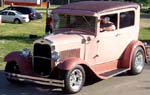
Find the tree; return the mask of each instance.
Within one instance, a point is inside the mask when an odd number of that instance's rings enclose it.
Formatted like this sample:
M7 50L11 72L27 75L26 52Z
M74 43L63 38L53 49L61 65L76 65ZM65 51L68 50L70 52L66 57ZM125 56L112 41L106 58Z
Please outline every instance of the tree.
M68 0L68 4L70 4L70 1L72 0Z
M0 7L3 7L4 5L4 0L0 0Z
M141 4L143 4L145 6L150 6L150 0L124 0L126 1L130 1L135 2Z

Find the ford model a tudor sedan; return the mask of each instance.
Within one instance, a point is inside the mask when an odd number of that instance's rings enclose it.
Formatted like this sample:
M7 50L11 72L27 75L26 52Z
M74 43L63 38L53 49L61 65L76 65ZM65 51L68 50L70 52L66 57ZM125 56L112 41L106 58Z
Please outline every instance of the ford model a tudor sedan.
M5 58L4 61L7 62L5 69L7 80L13 83L23 81L27 81L45 85L56 86L61 88L69 93L75 93L80 91L84 84L86 80L90 78L95 76L101 79L107 79L114 76L124 72L127 72L131 74L138 74L142 72L144 64L146 60L145 48L142 42L138 41L139 29L139 22L140 6L134 3L123 2L87 1L84 1L61 6L55 9L51 13L52 20L53 26L53 30L51 34L44 37L35 41L33 45L33 53L32 55L28 49L23 49L23 51L17 51L9 53ZM116 28L106 30L100 29L104 26L107 28L111 28L111 25ZM109 21L107 25L101 25L103 24L102 19Z

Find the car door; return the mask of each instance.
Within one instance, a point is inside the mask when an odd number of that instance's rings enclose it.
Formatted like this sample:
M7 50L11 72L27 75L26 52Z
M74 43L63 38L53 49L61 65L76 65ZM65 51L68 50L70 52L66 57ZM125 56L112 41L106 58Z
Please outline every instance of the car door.
M7 16L8 12L6 11L1 12L0 14L2 17L2 22L7 22Z
M97 53L98 55L97 59L96 60L96 64L99 64L113 61L119 59L120 55L119 48L120 50L119 45L119 41L118 39L120 35L118 35L118 31L117 27L118 19L117 21L118 17L118 14L113 14L109 15L106 15L110 17L111 22L113 22L116 27L116 30L112 31L104 31L99 33L99 35L97 35L98 49Z
M104 32L99 34L101 35L97 36L98 42L99 40L98 46L98 50L97 54L98 52L98 57L96 61L97 64L108 62L118 59L118 53L119 53L118 51L119 47L117 41L118 38L117 31L113 31L109 32Z
M135 13L134 10L130 9L132 10L127 10L120 13L119 22L118 38L118 40L119 48L120 48L118 52L120 52L120 56L122 52L123 54L123 52L127 47L131 41L136 40L138 40L138 35L139 27L135 27L138 26L139 26L138 19L136 19L137 22L135 22Z
M7 18L9 22L13 22L15 18L15 13L13 12L8 12L8 16L7 14L8 18Z

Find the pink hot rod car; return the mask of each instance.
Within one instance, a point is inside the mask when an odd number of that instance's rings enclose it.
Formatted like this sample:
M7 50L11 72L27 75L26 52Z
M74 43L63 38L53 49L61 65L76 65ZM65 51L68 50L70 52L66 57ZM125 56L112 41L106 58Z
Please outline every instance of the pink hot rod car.
M5 58L4 61L7 62L5 70L8 81L13 82L27 81L45 85L56 86L60 87L69 93L74 93L79 92L85 83L86 79L91 78L95 76L101 79L107 79L114 76L124 72L128 72L131 74L138 74L142 72L144 64L146 61L146 54L145 47L142 42L138 40L139 30L140 11L140 7L138 4L129 2L118 2L96 1L86 1L82 2L72 3L67 5L63 5L51 11L51 16L53 20L53 30L51 34L44 37L33 42L33 54L27 49L23 49L23 51L17 51L9 53ZM107 19L114 25L115 29L111 30L101 30L103 16L108 18Z

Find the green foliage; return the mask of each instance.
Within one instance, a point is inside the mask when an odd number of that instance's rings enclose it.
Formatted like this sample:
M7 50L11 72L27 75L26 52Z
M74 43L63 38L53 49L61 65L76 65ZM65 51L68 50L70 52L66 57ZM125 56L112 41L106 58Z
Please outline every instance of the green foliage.
M137 3L142 4L145 6L150 6L150 0L130 0Z

